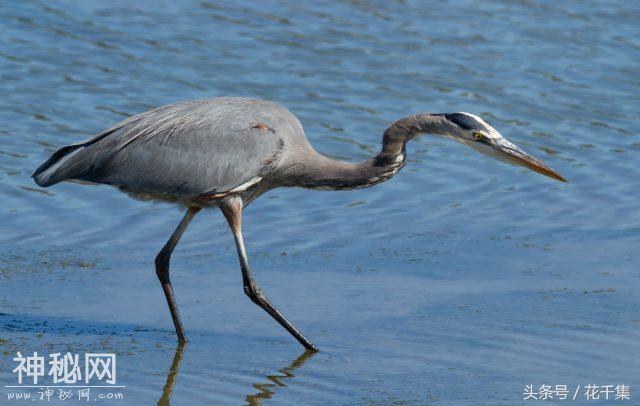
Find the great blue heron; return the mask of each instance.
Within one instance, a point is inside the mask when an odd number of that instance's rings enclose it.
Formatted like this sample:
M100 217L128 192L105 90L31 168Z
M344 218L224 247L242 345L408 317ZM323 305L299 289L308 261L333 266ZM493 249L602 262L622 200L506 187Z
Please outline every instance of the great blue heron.
M188 209L181 222L155 259L156 272L164 291L179 341L185 343L185 337L169 276L169 264L171 253L194 216L204 207L219 207L226 219L234 237L242 273L244 291L251 300L266 311L310 351L318 349L269 302L253 278L250 270L241 230L242 210L251 202L266 191L279 187L300 187L319 190L346 190L369 187L390 179L406 164L406 143L419 134L442 135L467 145L479 152L510 163L523 166L560 181L566 180L542 162L530 156L502 137L498 131L476 115L467 113L420 114L398 120L384 131L381 153L363 162L351 163L330 159L316 152L307 139L299 120L285 108L273 102L246 98L227 97L181 102L160 107L131 117L88 140L60 148L31 175L39 186L46 187L67 180L78 180L115 186L136 198L157 199L183 204Z

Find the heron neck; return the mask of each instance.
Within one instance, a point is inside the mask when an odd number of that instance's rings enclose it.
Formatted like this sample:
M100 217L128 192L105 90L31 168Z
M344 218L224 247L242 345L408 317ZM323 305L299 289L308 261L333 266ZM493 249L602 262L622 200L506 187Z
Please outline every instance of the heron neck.
M406 154L402 151L391 159L387 156L378 155L361 163L350 163L329 158L314 151L312 155L308 156L298 164L290 174L292 182L291 186L295 186L319 190L348 190L369 187L382 182L391 178L404 166Z
M292 186L298 186L311 189L332 190L345 190L369 187L387 180L394 176L405 165L406 155L406 143L421 133L426 133L444 135L444 122L441 115L425 114L420 114L401 119L392 124L384 133L380 153L368 160L358 163L351 163L335 160L320 154L311 148L304 157L300 157L293 168L288 174Z

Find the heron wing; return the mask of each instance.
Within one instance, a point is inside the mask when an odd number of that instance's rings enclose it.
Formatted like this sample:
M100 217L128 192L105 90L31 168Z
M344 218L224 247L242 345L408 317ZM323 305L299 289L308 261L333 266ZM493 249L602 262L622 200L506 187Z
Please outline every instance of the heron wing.
M65 147L57 152L34 173L35 180L50 184L69 179L77 179L120 186L129 190L187 196L225 192L238 187L264 174L274 165L283 145L276 128L281 127L286 119L282 114L281 107L273 103L257 100L233 98L223 98L198 101L193 101L164 106L132 117L85 142Z

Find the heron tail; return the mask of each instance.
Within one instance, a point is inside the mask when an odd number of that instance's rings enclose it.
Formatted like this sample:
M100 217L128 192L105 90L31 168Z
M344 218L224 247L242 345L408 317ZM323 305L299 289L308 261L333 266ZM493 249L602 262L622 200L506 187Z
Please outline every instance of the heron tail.
M46 161L35 170L31 177L33 178L38 186L47 187L68 179L72 179L77 172L78 174L78 163L74 163L72 159L79 147L80 148L84 146L81 144L74 144L59 149Z

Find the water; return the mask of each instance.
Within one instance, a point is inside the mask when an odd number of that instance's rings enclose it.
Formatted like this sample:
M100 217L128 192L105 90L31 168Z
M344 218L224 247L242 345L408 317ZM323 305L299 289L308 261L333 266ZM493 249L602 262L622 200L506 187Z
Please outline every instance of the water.
M640 389L639 251L640 85L637 74L640 51L637 4L625 1L586 3L507 1L433 3L356 1L320 4L173 2L10 2L1 6L0 71L0 271L1 379L4 385L16 384L14 352L115 352L118 357L118 380L127 404L153 403L172 389L171 403L264 404L512 404L520 402L525 385L630 385L633 400ZM374 188L350 192L272 191L251 205L245 216L245 238L256 277L273 302L322 350L310 357L276 323L244 297L232 238L218 212L200 213L173 256L172 278L190 342L178 364L172 324L153 269L153 258L182 216L177 207L133 201L111 188L69 184L39 190L28 176L58 146L81 140L134 113L177 100L225 95L253 96L274 100L290 108L301 120L315 148L331 156L357 162L376 152L382 131L394 119L417 112L472 111L482 115L505 135L571 180L562 185L525 170L497 163L447 140L424 137L409 144L407 167L393 179Z

